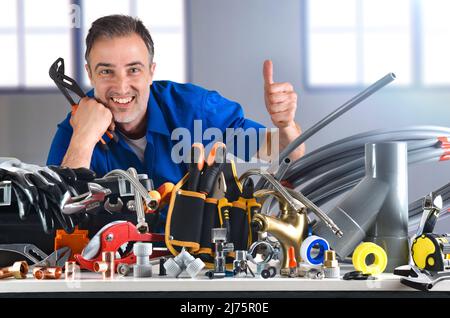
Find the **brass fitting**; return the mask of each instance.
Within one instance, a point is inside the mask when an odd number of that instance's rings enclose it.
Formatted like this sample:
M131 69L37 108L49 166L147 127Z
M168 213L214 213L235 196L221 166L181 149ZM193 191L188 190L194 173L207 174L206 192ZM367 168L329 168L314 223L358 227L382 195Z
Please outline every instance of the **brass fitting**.
M29 267L28 266L27 262L23 261L17 261L19 262L15 262L12 266L3 268L0 269L0 279L9 278L9 277L13 277L17 279L25 279L27 275Z
M331 268L336 267L338 266L338 262L336 259L335 251L331 250L328 250L325 252L324 267Z
M296 262L301 263L300 251L300 247L307 234L308 221L306 213L306 209L304 206L298 210L293 210L290 206L276 190L263 189L255 192L254 196L258 198L272 195L276 197L279 203L281 212L278 218L261 214L255 214L252 221L252 226L259 232L267 232L275 237L280 243L283 254L283 258L281 262L281 275L288 276L290 272L289 264L288 251L291 246L294 248Z
M331 250L327 250L325 253L325 257L323 265L323 269L325 277L326 278L339 278L340 276L340 270L338 262L336 258L336 256L335 251Z
M61 277L62 273L62 268L60 267L37 267L33 269L33 275L36 279L40 280L47 279L58 279Z

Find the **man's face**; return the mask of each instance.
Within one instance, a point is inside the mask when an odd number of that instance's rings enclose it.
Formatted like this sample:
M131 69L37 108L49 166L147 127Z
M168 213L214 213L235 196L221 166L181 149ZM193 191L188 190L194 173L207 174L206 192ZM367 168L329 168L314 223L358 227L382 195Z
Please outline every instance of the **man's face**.
M138 34L132 34L124 37L102 38L96 40L89 54L89 62L86 66L91 83L95 90L95 97L111 110L115 122L128 129L136 128L138 124L142 121L146 113L147 105L155 67L154 63L150 64L150 58L148 50L144 42Z

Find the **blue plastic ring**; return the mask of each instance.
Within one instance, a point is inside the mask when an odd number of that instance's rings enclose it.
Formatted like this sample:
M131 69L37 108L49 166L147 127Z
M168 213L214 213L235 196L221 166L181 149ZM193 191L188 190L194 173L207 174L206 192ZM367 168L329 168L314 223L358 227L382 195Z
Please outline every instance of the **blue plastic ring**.
M309 246L307 247L306 256L307 256L308 262L314 265L319 265L323 263L324 262L325 252L327 250L329 250L329 246L327 242L323 239L319 238L311 242ZM311 252L312 248L317 245L318 245L319 249L319 253L316 257L312 257Z

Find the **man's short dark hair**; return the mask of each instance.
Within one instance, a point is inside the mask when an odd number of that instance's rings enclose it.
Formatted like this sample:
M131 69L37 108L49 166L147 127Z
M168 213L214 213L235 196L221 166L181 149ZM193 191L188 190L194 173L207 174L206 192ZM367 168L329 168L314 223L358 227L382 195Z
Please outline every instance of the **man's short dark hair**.
M85 58L87 62L89 54L96 40L103 37L109 38L125 36L135 33L139 35L145 43L150 55L150 62L152 62L154 54L154 46L153 41L149 32L142 22L142 21L137 18L125 15L108 15L100 18L93 22L86 38L86 47Z

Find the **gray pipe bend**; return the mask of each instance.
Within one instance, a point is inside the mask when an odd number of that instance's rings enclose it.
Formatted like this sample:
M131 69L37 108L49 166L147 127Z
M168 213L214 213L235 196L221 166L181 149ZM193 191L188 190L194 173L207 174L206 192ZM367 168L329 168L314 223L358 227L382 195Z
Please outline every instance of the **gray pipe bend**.
M387 250L389 262L388 271L399 262L407 265L408 245L407 226L408 222L407 177L407 143L390 142L388 143L366 144L366 177L339 203L328 214L344 232L344 236L340 240L329 234L324 224L319 220L313 228L314 233L325 238L340 257L344 258L350 254L358 244L364 240L369 233L371 235L367 238L378 243ZM393 242L391 237L394 231L398 237L397 242Z

